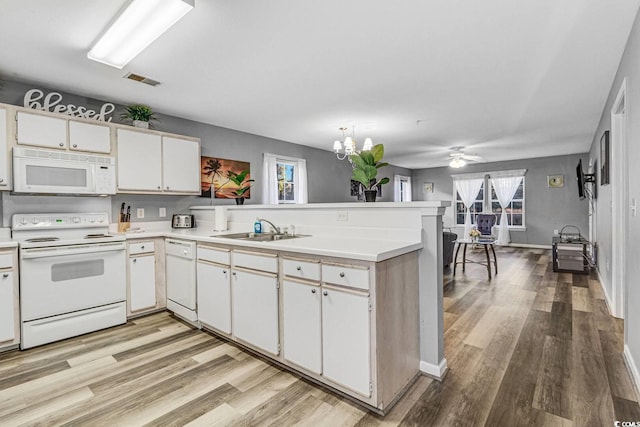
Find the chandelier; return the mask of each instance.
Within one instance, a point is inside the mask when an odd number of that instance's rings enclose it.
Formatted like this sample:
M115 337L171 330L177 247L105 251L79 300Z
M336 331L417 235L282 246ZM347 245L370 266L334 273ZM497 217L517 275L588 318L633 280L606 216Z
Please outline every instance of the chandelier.
M341 130L343 135L344 143L342 143L338 140L334 141L333 150L335 151L336 157L340 160L348 159L351 162L350 156L354 154L358 154L362 151L366 151L370 150L374 146L370 137L365 138L362 150L358 151L356 147L355 132L355 127L352 128L352 135L345 138L345 132L348 128L344 127L340 127L339 130Z

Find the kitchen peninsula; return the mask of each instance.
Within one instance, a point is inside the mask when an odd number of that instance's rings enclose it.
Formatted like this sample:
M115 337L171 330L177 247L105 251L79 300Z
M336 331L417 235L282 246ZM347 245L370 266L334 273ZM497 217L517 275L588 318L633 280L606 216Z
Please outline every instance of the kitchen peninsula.
M130 246L154 243L157 251L164 237L168 244L196 242L197 250L192 258L193 272L197 268L197 319L203 327L304 374L312 380L332 387L382 413L392 406L421 371L436 378L442 378L446 370L443 348L441 243L442 234L441 217L447 202L408 203L276 205L251 205L228 208L228 230L214 232L214 206L191 207L198 226L194 229L172 231L168 224L143 226L144 232L126 233ZM279 228L286 227L305 237L272 241L231 240L224 235L252 230L256 217L267 219ZM171 301L170 268L167 264L167 309L194 322L184 304ZM188 269L179 283L190 282ZM215 308L204 301L217 301Z

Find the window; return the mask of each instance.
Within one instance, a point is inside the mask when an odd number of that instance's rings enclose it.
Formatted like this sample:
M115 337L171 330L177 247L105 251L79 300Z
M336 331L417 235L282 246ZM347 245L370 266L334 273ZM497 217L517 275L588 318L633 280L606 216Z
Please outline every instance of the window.
M411 188L411 178L406 176L398 175L394 175L394 201L399 202L408 202L412 201Z
M466 210L461 198L455 187L454 183L454 191L456 195L455 206L455 224L460 226L464 226L465 222L465 218ZM485 180L472 206L470 207L471 219L472 224L475 224L475 218L477 213L483 212L484 189L486 185L486 180Z
M507 217L509 226L516 227L521 227L525 225L524 218L524 176L511 202L506 209ZM500 224L502 210L494 189L492 185L491 192L491 210L497 217L497 224Z
M263 204L294 204L307 203L307 183L306 160L267 153L265 153L263 167Z
M278 204L292 203L296 203L295 179L296 171L296 164L291 162L277 161L276 165L278 185Z
M459 179L474 179L483 178L483 183L479 193L470 209L472 224L475 224L476 214L484 212L489 212L494 213L497 217L497 221L496 225L500 225L502 209L499 202L492 184L491 177L495 178L509 176L522 176L522 180L511 202L506 209L509 228L524 228L526 224L525 219L525 178L524 174L527 170L519 170L517 171L510 171L488 172L482 175L474 174L462 175L454 175ZM456 226L464 226L466 210L454 182L453 193L455 194L454 205L454 222ZM484 191L488 189L491 191Z

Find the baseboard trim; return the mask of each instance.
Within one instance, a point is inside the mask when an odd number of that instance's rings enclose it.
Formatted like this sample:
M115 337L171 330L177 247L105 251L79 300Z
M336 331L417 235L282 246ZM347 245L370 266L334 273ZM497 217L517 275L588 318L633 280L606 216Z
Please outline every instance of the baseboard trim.
M633 385L634 385L637 398L640 399L640 373L630 352L629 348L625 343L623 355L627 369L630 373L633 381Z
M437 366L424 361L420 361L420 371L428 376L440 381L442 381L448 370L447 360L444 357Z
M612 309L613 305L610 297L604 284L604 281L602 277L598 268L595 268L596 273L598 277L599 283L605 297L605 301L608 311L611 316L616 317Z

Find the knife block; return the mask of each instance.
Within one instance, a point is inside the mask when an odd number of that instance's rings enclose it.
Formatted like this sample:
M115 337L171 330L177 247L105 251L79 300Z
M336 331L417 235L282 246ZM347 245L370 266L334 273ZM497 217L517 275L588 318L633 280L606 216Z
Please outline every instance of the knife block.
M118 231L119 233L123 233L127 231L130 227L131 222L118 222Z

